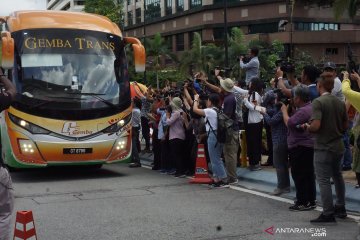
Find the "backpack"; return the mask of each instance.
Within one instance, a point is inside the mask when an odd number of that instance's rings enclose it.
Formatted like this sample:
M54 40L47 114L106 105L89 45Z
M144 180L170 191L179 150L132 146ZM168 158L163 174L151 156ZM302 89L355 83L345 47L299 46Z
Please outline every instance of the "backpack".
M222 110L218 110L217 108L212 108L216 111L217 115L217 128L216 133L213 129L211 125L207 119L206 123L209 124L211 130L215 134L218 143L226 143L230 142L234 131L233 129L233 125L234 121L225 114Z

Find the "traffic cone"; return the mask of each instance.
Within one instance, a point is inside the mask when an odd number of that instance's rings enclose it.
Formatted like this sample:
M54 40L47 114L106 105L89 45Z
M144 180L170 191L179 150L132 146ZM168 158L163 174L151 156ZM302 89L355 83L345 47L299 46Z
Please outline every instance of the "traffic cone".
M247 149L246 134L245 130L241 130L240 133L241 152L240 157L241 162L241 167L245 167L244 168L248 166L247 155Z
M196 164L195 175L194 179L191 180L190 183L207 184L213 183L213 180L209 177L207 164L205 154L204 144L198 144L198 148L197 155Z
M34 221L32 211L18 211L16 215L16 220L14 232L14 236L13 240L17 240L20 239L22 240L35 239L37 240L37 238Z

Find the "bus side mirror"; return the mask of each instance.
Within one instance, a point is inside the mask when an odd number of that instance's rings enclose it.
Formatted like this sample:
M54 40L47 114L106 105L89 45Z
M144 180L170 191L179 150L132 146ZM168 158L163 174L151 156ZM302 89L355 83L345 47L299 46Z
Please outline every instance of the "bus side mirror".
M5 69L9 69L13 68L14 60L14 40L9 32L3 32L1 33L2 51L1 67Z
M134 55L135 71L138 72L144 72L145 70L146 55L144 46L141 43L137 38L127 37L125 37L124 40L126 44L132 44L133 52L134 50Z

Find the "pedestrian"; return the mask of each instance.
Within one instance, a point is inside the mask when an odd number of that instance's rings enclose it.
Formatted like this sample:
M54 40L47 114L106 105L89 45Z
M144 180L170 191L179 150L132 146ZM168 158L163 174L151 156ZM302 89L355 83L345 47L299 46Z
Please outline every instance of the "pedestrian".
M246 78L245 79L247 86L250 83L251 79L260 77L259 76L259 71L260 63L258 58L259 50L257 47L253 47L249 50L248 55L249 61L245 63L244 60L245 60L244 56L241 56L240 59L240 67L241 69L245 69Z
M130 165L128 166L131 168L141 167L140 159L139 156L138 145L137 143L139 139L139 133L141 126L141 110L140 110L142 106L141 104L141 100L135 97L132 101L132 108L133 106L132 113L132 160Z
M145 141L145 148L143 152L147 153L151 153L150 146L150 133L149 118L148 113L150 113L151 108L151 104L153 101L153 99L151 95L152 91L150 86L146 91L144 91L140 88L141 93L145 96L141 97L142 108L141 106L141 125L142 135Z
M11 176L5 166L4 160L0 155L0 240L6 240L10 239L10 231L11 217L13 212L14 204L14 198L12 182ZM5 91L0 92L0 112L6 109L10 106L11 102L16 96L16 91L15 87L12 83L6 76L0 67L0 81L5 89Z
M259 111L255 110L255 106L260 106L262 102L262 98L261 96L263 88L263 84L261 80L257 78L253 78L249 85L249 95L244 98L244 103L248 110L248 119L246 127L247 151L249 159L249 170L254 171L261 170L260 165L261 161L262 147L262 139L263 119L263 115Z
M265 121L271 129L272 142L273 152L272 150L273 155L274 167L276 168L277 180L277 188L274 190L273 195L279 195L290 192L289 164L288 158L287 133L287 128L285 124L283 119L283 115L281 109L281 104L276 93L269 91L267 96L269 104L267 104L266 113L264 113L264 117Z
M341 101L345 102L345 97L342 91L342 85L341 81L337 75L336 68L336 64L332 62L326 62L323 67L323 71L324 73L328 73L332 75L334 79L334 86L330 93L335 96Z
M345 103L330 93L334 87L334 81L335 77L332 73L324 72L318 81L317 85L320 96L312 102L313 111L310 124L305 125L308 131L315 134L315 143L314 162L316 177L319 185L321 197L323 205L323 211L319 217L310 221L312 224L323 223L336 223L335 217L345 218L347 215L345 207L345 185L341 170L341 162L344 152L343 136L348 126L348 120ZM334 207L331 183L331 177L334 183L336 192L336 202Z
M171 157L175 164L176 168L175 177L186 177L185 170L185 165L183 157L183 153L185 144L185 132L184 123L182 115L184 112L182 109L182 100L178 97L174 97L170 103L171 108L171 112L167 111L166 115L167 119L166 122L169 127L169 140L171 155Z
M352 168L356 175L357 181L356 188L359 188L360 184L360 118L359 114L360 110L360 92L355 91L351 89L351 84L349 79L349 75L348 73L344 73L344 80L342 84L342 90L347 100L354 108L358 111L357 118L354 118L354 126L353 130L354 136L354 146L353 161ZM357 82L359 89L360 87L360 75L354 72L351 75L351 79L353 80L355 85Z
M312 114L312 108L310 100L310 92L308 87L300 85L293 88L293 92L294 96L292 100L294 105L297 109L295 113L289 116L288 110L293 107L291 106L282 105L281 109L285 124L287 125L288 131L287 140L289 152L289 157L291 169L291 173L296 189L296 200L295 204L289 207L289 210L294 211L304 211L316 208L316 190L314 168L314 137L308 132L298 127L310 121Z
M220 100L220 96L216 93L211 93L207 102L207 107L204 109L198 109L199 101L199 95L194 95L194 102L193 111L197 114L205 117L207 135L208 135L207 141L207 145L213 174L213 178L214 182L213 187L218 188L228 187L227 180L227 176L221 156L223 149L223 144L217 141L217 113L219 110Z

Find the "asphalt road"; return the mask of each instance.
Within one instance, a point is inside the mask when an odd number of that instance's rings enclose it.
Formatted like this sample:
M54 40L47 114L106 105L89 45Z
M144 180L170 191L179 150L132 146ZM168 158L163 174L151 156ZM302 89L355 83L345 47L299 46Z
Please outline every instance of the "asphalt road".
M15 210L32 210L34 215L37 234L40 240L78 240L148 239L197 239L201 240L214 239L251 239L255 240L266 239L330 239L355 240L359 234L358 224L352 219L341 220L334 226L314 226L310 224L309 220L318 216L319 212L315 211L301 212L290 212L288 208L290 204L231 189L212 189L207 186L188 184L188 179L178 179L171 176L161 175L157 172L142 168L130 169L124 164L106 165L101 169L59 168L21 171L12 173L15 190ZM326 236L311 237L311 233L302 233L306 231L315 231L313 228L325 228ZM264 230L274 226L274 235L268 234ZM300 233L287 232L283 231L304 231ZM284 233L275 233L281 229Z

